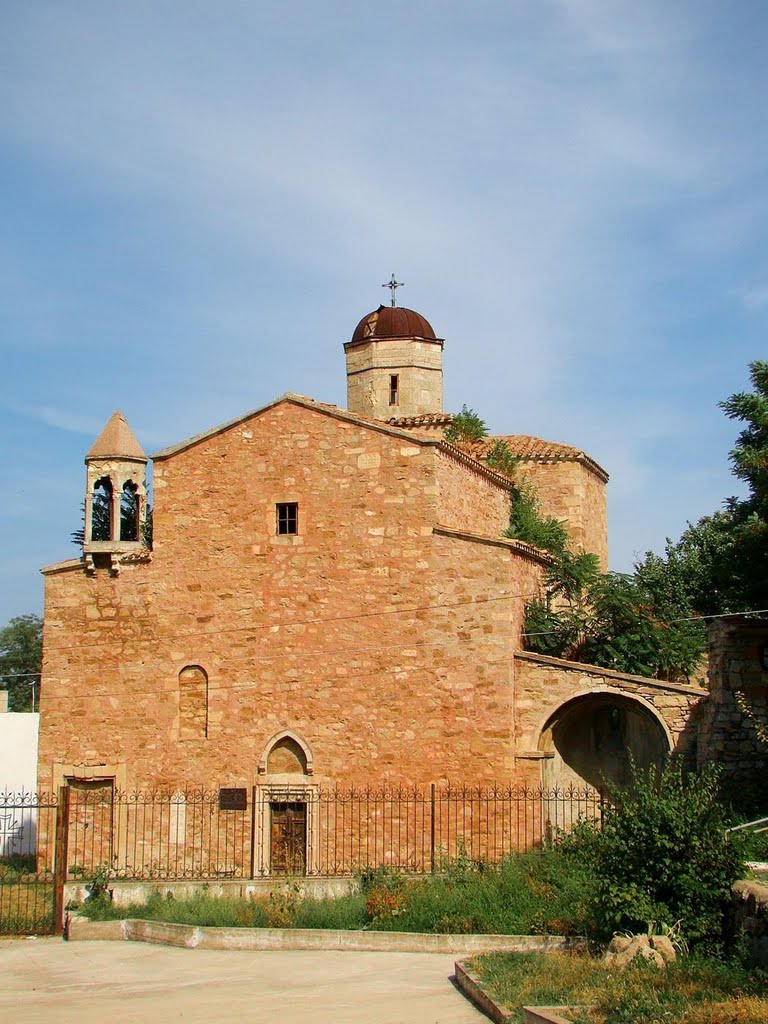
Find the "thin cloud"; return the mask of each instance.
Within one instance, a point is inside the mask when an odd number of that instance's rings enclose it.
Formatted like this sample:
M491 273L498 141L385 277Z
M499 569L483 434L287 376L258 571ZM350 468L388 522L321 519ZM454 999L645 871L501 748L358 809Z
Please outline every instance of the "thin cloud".
M0 417L31 417L56 431L57 460L68 458L79 475L83 451L115 407L123 408L146 450L171 443L292 389L343 402L342 348L358 318L382 300L380 284L393 271L407 283L401 301L425 313L445 340L447 407L472 404L497 431L533 432L586 447L612 473L612 551L625 565L633 531L649 536L687 498L670 447L693 467L725 455L703 451L700 439L718 415L711 394L727 395L727 366L750 358L754 340L728 321L738 303L756 313L768 303L756 255L766 232L768 141L760 103L768 79L748 16L709 5L553 0L539 4L462 4L394 3L397 47L373 7L343 2L330 13L301 0L289 8L131 5L96 5L74 1L66 6L13 4L0 44L4 75L0 130L8 154L2 196L8 204L0 255L4 346L13 352L14 402ZM51 366L34 355L44 344Z

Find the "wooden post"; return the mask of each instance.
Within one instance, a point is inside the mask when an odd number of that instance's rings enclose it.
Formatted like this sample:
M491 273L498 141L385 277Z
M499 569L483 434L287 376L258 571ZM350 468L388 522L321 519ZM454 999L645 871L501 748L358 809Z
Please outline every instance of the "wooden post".
M68 846L68 833L70 802L70 789L68 785L62 785L59 789L56 819L55 851L54 858L54 934L61 934L64 926L64 890L67 874Z

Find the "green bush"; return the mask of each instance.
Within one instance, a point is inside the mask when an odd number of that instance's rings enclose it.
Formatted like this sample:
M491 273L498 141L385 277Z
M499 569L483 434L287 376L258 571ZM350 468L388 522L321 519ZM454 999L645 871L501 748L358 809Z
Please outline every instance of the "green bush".
M616 930L644 931L650 924L672 926L679 923L684 936L692 945L721 946L726 937L726 923L732 883L744 874L742 838L726 832L719 799L718 774L713 768L687 777L679 761L671 759L661 771L652 767L645 773L634 767L632 786L612 793L612 804L605 808L602 825L586 822L579 825L561 842L563 850L584 860L596 877L589 902L592 927L599 937L607 938Z
M513 488L509 526L503 536L525 542L555 554L561 554L567 549L569 537L565 523L555 517L544 514L535 489L529 481L523 480Z

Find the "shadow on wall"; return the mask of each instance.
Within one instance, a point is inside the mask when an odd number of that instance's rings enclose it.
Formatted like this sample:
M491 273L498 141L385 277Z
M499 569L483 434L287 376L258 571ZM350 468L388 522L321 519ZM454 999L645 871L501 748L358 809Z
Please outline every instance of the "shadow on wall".
M639 701L614 693L598 693L576 697L558 710L543 729L539 750L550 755L544 762L543 783L546 788L588 785L597 789L609 788L613 785L626 786L631 782L630 760L643 770L655 765L660 767L670 751L668 735L658 719Z

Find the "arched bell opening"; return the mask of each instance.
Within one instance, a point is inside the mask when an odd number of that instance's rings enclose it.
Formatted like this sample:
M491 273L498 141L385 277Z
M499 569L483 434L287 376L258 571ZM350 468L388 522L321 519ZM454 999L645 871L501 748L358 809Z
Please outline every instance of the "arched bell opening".
M90 533L90 540L95 542L110 541L112 537L112 515L113 491L111 479L105 476L95 482L91 498Z
M139 489L137 484L129 480L123 486L120 497L120 540L131 542L139 540L140 509Z

